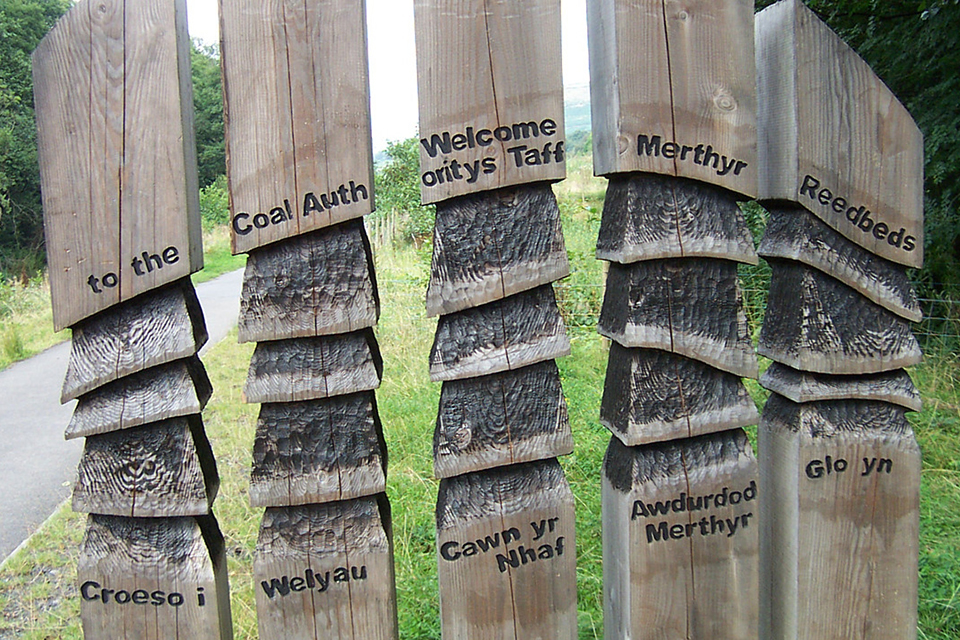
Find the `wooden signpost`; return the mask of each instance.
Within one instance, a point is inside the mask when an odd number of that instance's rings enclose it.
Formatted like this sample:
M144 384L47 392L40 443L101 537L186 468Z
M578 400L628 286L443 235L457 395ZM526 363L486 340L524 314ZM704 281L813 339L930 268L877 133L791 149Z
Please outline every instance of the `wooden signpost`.
M239 331L240 342L257 342L244 391L246 401L262 403L254 444L250 504L266 508L253 564L260 637L266 640L332 638L363 640L396 640L398 634L390 514L385 491L386 451L374 393L381 381L382 363L373 330L380 313L371 249L361 217L373 210L373 163L371 146L364 0L321 0L304 4L255 0L221 0L220 7L233 251L249 253L242 292Z
M767 201L772 217L759 252L773 265L773 280L759 351L775 361L760 381L772 392L760 424L761 506L761 640L916 639L917 635L919 491L921 456L904 412L920 410L920 397L903 368L920 362L921 352L907 325L922 316L906 269L921 267L923 246L922 183L922 136L909 114L862 60L798 0L783 0L757 15L760 115L761 198Z
M576 571L573 495L555 458L572 452L572 440L556 360L570 350L551 284L569 273L557 202L549 182L565 178L565 149L560 54L560 0L415 0L420 110L421 201L437 204L432 271L426 299L428 315L441 315L430 360L431 379L443 382L434 443L435 474L441 479L436 516L442 632L446 639L576 638Z
M740 378L757 376L757 362L750 338L737 277L737 263L757 264L756 251L737 202L756 195L758 172L752 2L741 0L684 3L655 0L588 0L588 11L595 174L609 177L596 257L611 262L598 331L612 340L600 421L614 433L605 459L602 491L605 637L609 639L705 638L735 640L756 637L758 588L758 466L742 427L758 423L759 415Z
M84 636L89 639L184 637L221 640L232 637L224 544L211 509L218 488L217 468L199 416L212 390L197 353L206 340L206 329L189 274L202 268L202 259L185 2L160 0L83 0L70 8L32 55L46 233L55 327L73 329L72 348L62 399L80 399L65 437L87 437L72 501L76 511L90 514L77 571Z

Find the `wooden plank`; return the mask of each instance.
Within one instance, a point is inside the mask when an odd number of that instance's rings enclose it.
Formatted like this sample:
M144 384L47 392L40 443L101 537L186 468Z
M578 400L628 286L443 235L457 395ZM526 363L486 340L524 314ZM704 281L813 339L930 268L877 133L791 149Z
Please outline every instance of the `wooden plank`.
M552 458L573 453L573 442L558 369L555 362L550 361L515 370L476 378L445 382L442 387L433 445L435 477L442 478L507 465Z
M186 11L185 2L104 0L98 3L82 3L72 8L38 47L33 58L45 224L55 328L60 330L130 298L184 277L202 268L202 256Z
M207 339L206 329L196 292L189 280L184 280L160 290L146 294L81 322L73 327L71 351L66 377L62 388L61 399L64 403L116 380L156 366L196 355Z
M577 638L575 523L573 495L556 459L506 467L441 480L436 514L442 634L444 638L485 639L548 638L560 640Z
M234 253L246 252L274 242L359 217L373 211L373 172L365 14L365 2L359 0L300 3L287 0L240 0L220 3L228 168L230 187Z
M758 603L758 541L757 464L745 434L740 429L696 438L631 448L612 437L604 462L602 494L605 637L665 640L679 638L709 638L717 640L738 640L757 637Z
M239 342L256 342L345 333L375 326L379 316L379 301L370 246L361 221L351 221L305 235L253 251L248 257L242 290L239 329Z
M430 356L430 376L434 382L481 376L518 368L568 355L570 346L551 286L546 285L495 302L449 315L441 316Z
M797 261L818 269L848 285L873 302L913 322L922 321L922 313L915 289L904 266L879 257L848 240L802 207L786 205L769 206L770 218L758 252L766 258L777 258Z
M849 287L817 270L795 262L775 260L770 262L773 273L766 312L758 349L760 354L798 370L837 375L871 374L899 369L919 363L923 359L920 347L904 319L865 298Z
M245 402L260 403L292 402L318 399L376 389L381 383L383 365L377 341L371 328L352 333L258 343L251 361L243 394Z
M799 203L848 239L884 258L916 269L922 266L924 242L923 217L923 137L909 113L862 59L799 0L785 0L763 10L756 18L759 97L763 108L759 115L760 163L765 169L759 188L761 198Z
M597 0L588 4L588 19L594 147L594 170L597 175L642 171L689 178L720 186L751 197L756 195L758 170L757 153L757 96L753 39L753 4L745 0L706 1L654 0Z
M760 637L827 640L917 638L917 607L920 452L902 406L870 401L819 402L796 404L773 394L764 409L759 432L759 447L768 454L761 458L761 595Z
M630 265L611 264L607 277L606 290L598 327L600 333L626 347L649 348L673 352L740 376L757 378L758 367L744 311L735 262L711 259L644 260Z
M92 515L88 521L77 570L80 589L80 606L84 637L90 640L160 640L164 638L188 638L200 640L227 640L233 637L226 560L223 538L213 517L191 518L128 518Z
M738 197L732 192L700 182L645 173L612 175L607 188L597 246L597 258L626 264L643 260L691 257L726 259L754 265L758 262L752 235L737 204Z
M135 427L171 418L201 413L212 393L212 386L198 357L187 359L164 365L118 380L81 397L65 433L67 440Z
M624 348L614 341L611 346L600 413L600 422L626 445L631 446L698 436L757 424L759 416L756 406L739 377L719 370L696 360L658 350Z
M199 415L186 418L176 418L141 427L88 437L78 469L78 479L74 487L72 506L76 512L135 517L155 517L195 516L208 514L217 493L219 482L215 461Z
M564 120L560 41L560 1L556 0L461 0L454 2L436 0L414 0L418 70L421 144L421 197L424 205L471 193L539 181L553 181L565 178Z
M351 499L385 492L387 452L373 392L367 392L320 400L279 404L266 404L261 407L253 449L253 465L249 489L251 506L258 507L290 506Z
M570 274L557 201L549 183L538 183L516 188L501 189L456 198L437 204L431 276L426 295L427 316L451 313L490 302L558 280Z
M917 412L922 411L922 400L919 392L912 382L908 373L903 369L868 375L837 376L799 371L774 361L760 378L760 384L767 389L798 403L845 399L882 401L898 405Z
M314 640L318 638L336 638L344 640L398 640L395 582L389 506L384 496L327 504L267 509L262 522L254 560L254 577L260 638L283 638L293 640Z

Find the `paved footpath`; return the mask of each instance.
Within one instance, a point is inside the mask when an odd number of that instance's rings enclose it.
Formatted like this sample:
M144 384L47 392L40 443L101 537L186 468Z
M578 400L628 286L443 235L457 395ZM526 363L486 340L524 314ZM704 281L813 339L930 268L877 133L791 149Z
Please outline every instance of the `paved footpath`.
M70 345L66 342L0 372L0 559L4 559L35 531L70 494L85 439L64 441L63 434L77 402L60 405L60 392L68 361ZM243 270L238 270L197 286L210 338L205 349L220 341L237 322Z

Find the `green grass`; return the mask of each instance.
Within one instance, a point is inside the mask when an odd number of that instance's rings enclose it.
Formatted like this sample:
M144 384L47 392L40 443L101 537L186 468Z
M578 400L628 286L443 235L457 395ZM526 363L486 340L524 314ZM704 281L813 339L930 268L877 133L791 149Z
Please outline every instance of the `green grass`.
M385 243L375 252L382 304L378 336L384 359L384 380L376 395L389 452L388 496L391 500L401 638L418 640L440 638L434 516L438 485L432 470L432 440L440 386L429 382L428 357L437 321L425 318L423 298L429 273L430 247ZM570 328L572 355L559 361L576 451L560 460L575 496L577 513L578 599L580 638L602 638L602 553L600 531L600 476L602 459L610 436L597 420L607 358L606 346L594 329L599 308L602 265L592 257L604 187L589 175L589 165L571 162L571 182L579 180L579 186L557 185L573 275L556 285ZM920 638L954 640L960 636L960 364L955 354L934 354L911 372L924 395L925 409L911 418L925 455L922 489ZM214 508L227 542L233 619L237 639L256 638L256 615L253 602L252 558L262 510L249 508L246 495L257 407L243 404L240 395L253 345L238 345L235 332L203 357L216 391L203 416L217 459L222 485ZM63 507L0 572L0 639L20 633L27 638L80 638L75 569L84 518ZM767 395L756 383L747 383L760 403Z

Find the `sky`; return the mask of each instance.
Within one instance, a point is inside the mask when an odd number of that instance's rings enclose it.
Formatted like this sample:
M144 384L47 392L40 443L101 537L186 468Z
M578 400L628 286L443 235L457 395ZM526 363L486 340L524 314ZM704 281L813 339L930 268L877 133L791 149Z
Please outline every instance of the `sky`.
M413 6L413 0L366 0L367 10L371 96L371 115L375 152L384 149L387 141L397 141L416 135L418 115ZM561 0L564 85L569 86L581 86L589 83L586 27L586 0ZM187 0L189 29L191 36L212 44L219 42L218 27L217 0Z

